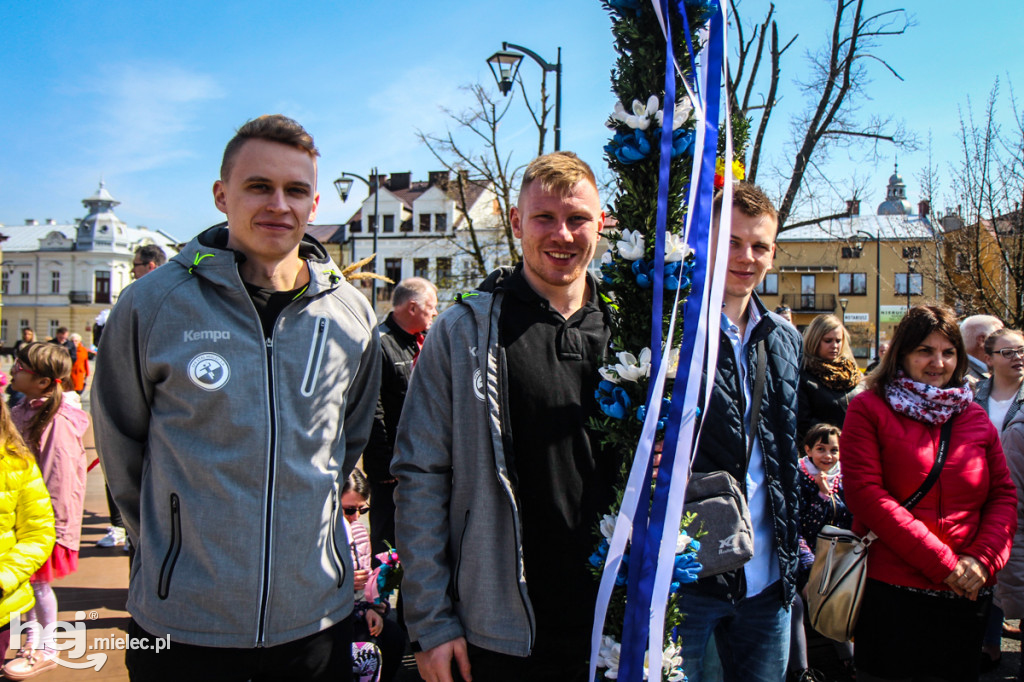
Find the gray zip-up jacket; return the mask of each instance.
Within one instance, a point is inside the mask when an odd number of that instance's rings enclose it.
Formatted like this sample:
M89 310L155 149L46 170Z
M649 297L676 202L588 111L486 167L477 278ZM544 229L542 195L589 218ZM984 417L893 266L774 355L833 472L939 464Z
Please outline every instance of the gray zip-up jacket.
M403 408L391 470L399 481L396 493L396 541L406 569L402 589L405 595L405 619L411 640L425 651L462 635L475 646L514 656L528 656L533 646L535 623L524 577L520 517L504 451L502 423L506 399L503 350L498 343L498 322L503 294L499 291L468 293L436 319L420 353Z
M226 231L219 225L199 235L168 263L126 288L112 311L104 331L91 398L96 437L107 481L137 550L130 583L127 609L144 630L186 644L246 648L278 645L318 632L344 619L354 608L351 559L339 502L340 489L368 439L379 386L379 342L374 317L365 297L347 283L320 244L307 236L299 249L311 275L308 286L279 314L269 343L238 271L239 254L225 249Z

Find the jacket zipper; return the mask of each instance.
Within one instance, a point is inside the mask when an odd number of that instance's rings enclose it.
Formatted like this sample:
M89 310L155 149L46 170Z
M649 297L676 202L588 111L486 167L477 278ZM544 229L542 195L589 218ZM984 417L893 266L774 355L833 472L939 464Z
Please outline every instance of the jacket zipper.
M460 536L459 549L459 555L455 570L453 584L453 600L457 602L460 601L459 582L465 537L468 530L468 524L471 510L467 509L465 514L464 527Z
M266 360L268 387L269 427L269 450L267 468L267 480L265 506L264 549L263 553L264 557L257 641L257 646L264 647L266 619L269 597L269 585L271 572L272 525L274 510L274 483L276 440L276 416L274 394L273 363L273 338L265 339L266 347Z
M336 538L337 526L338 496L337 486L332 489L332 505L331 520L329 526L330 539L329 537L330 548L338 575L337 586L341 588L345 579L344 562L339 552ZM354 540L351 544L354 552L355 546Z
M171 536L170 545L161 567L158 584L157 595L162 600L166 600L169 595L170 582L174 567L181 550L180 500L176 493L171 493L170 498L171 524Z
M305 397L312 396L317 382L328 336L329 318L325 315L319 315L315 321L315 331L312 338L309 355L301 387L301 395Z

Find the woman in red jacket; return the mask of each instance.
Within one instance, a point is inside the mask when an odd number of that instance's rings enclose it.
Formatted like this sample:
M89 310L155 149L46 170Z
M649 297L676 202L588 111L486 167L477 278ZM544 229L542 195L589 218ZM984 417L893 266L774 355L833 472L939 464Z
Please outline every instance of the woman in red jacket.
M868 379L868 389L851 401L841 439L847 504L854 517L854 530L862 534L872 531L879 537L870 547L867 584L855 635L858 682L882 680L953 680L960 682L977 679L984 620L991 601L995 574L1007 561L1016 523L1016 491L1009 475L997 433L983 408L972 402L972 393L965 381L967 355L952 310L937 306L914 306L896 329L889 351ZM942 424L953 419L947 459L936 482L911 511L901 505L920 488L936 460Z

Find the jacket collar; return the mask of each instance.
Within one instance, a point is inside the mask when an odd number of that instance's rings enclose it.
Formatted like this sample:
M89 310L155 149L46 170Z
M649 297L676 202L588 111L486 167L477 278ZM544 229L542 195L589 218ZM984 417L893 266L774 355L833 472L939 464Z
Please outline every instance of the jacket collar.
M187 269L191 275L202 277L212 283L222 286L238 287L241 280L238 274L238 264L245 260L245 255L227 247L228 231L227 223L223 222L206 229L190 241L171 261ZM313 237L304 235L299 248L299 257L304 260L309 272L310 282L300 296L313 296L337 288L344 278L324 247Z

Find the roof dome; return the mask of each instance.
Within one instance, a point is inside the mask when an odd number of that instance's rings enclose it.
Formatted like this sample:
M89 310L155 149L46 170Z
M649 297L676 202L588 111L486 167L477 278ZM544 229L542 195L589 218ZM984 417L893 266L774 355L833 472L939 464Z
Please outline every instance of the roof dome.
M906 198L906 187L901 176L898 171L898 164L894 164L894 172L888 182L886 200L881 203L877 210L877 215L911 215L914 209Z

